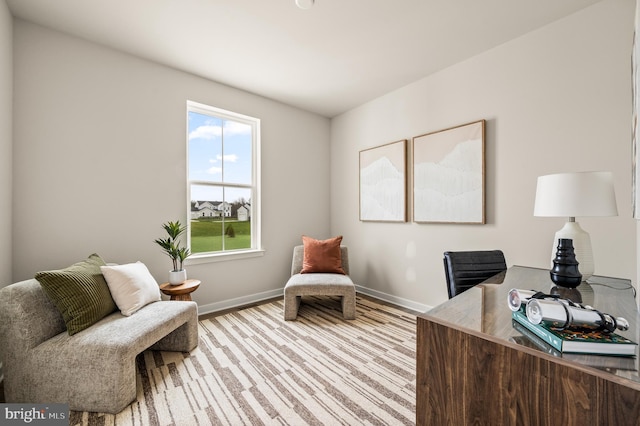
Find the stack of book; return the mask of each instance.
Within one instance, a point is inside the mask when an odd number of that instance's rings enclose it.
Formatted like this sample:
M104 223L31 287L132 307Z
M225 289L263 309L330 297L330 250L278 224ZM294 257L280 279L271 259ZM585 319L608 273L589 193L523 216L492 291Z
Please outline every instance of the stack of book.
M521 325L544 342L562 353L574 353L608 355L623 356L635 356L637 343L636 343L616 333L608 333L600 331L586 331L560 330L549 327L544 324L534 324L529 321L525 313L521 310L512 312L512 317L514 321Z

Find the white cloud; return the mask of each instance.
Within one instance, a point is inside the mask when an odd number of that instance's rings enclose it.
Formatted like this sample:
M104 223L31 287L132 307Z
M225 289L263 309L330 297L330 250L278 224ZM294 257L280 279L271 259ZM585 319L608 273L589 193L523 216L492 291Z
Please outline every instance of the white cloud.
M224 155L224 161L227 162L237 162L238 158L239 157L235 154L227 154L229 155ZM221 159L221 156L218 156L218 160Z
M218 125L211 125L207 124L199 127L189 133L189 140L201 138L202 139L213 139L222 135L222 128ZM224 132L225 136L244 135L251 135L251 126L242 123L231 121L224 121Z
M215 159L209 159L209 163L215 164L217 163L224 158L225 163L226 162L232 162L234 163L238 161L238 155L234 154L229 154L224 156L218 155L217 155Z
M241 123L233 121L225 121L224 130L226 135L251 135L251 126Z
M222 166L212 166L205 171L209 174L218 174L222 173ZM235 162L238 160L238 156L235 154L224 155L224 162ZM223 156L217 154L216 158L211 158L208 160L210 164L219 164L220 160L222 160Z
M219 126L207 125L197 127L195 130L194 130L189 133L189 140L201 138L202 139L212 139L221 135L221 129Z

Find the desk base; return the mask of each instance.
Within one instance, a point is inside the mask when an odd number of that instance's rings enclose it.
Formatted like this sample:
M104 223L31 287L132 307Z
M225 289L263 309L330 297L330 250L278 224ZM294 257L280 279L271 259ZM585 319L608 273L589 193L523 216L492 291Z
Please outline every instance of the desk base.
M507 344L472 331L454 327L441 320L435 320L426 314L417 318L417 382L416 425L475 424L579 425L620 425L637 424L640 411L640 387L638 383L556 358L533 349Z

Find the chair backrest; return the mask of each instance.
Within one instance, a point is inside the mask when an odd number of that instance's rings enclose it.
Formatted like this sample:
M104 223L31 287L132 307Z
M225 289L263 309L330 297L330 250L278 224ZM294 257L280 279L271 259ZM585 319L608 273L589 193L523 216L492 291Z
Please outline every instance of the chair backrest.
M492 250L490 251L459 251L455 252L451 251L444 252L444 266L449 299L463 292L489 278L507 269L505 258L502 250Z
M23 382L24 372L20 371L28 366L28 352L40 344L56 335L66 331L66 327L60 312L46 294L37 280L29 279L24 281L12 284L0 289L0 359L3 363L5 399L9 401L22 401L29 393L26 388L34 385Z
M304 256L304 245L299 245L294 247L293 254L291 271L291 275L299 274L302 269ZM349 275L349 269L348 250L346 246L341 246L341 255L342 267L346 274Z

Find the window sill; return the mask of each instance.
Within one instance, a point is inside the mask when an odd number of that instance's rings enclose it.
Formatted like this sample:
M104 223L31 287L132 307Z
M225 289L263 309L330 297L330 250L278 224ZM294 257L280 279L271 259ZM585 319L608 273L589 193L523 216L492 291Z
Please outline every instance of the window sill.
M208 263L227 261L235 260L258 257L264 256L265 250L261 249L256 249L254 250L246 250L235 252L229 252L210 254L192 255L184 261L185 266Z

